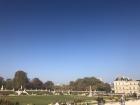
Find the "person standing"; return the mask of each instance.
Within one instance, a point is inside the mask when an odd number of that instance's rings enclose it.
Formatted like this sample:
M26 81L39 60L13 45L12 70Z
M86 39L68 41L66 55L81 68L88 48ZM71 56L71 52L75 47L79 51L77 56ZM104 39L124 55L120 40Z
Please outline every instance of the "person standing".
M123 94L120 99L120 105L125 105L125 98Z
M103 97L98 97L97 100L98 105L104 105L105 103L105 99L104 101Z

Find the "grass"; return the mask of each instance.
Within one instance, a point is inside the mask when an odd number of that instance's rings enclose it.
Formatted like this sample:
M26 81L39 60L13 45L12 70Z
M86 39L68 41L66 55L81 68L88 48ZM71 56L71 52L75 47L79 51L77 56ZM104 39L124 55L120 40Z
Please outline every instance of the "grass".
M51 95L47 96L7 96L6 98L11 101L15 102L19 102L20 104L21 105L33 104L38 105L47 105L51 103L60 102L73 102L74 100L78 101L87 102L97 103L96 102L97 97L96 96L94 97L78 96L76 95ZM116 98L118 99L119 97L113 97L113 98L111 101L109 96L104 96L104 100L105 98L106 102L115 101Z
M54 96L56 95L51 95L49 96L8 96L7 99L14 102L18 101L21 105L33 104L38 105L46 105L51 103L60 102L70 101L79 100L85 101L89 100L93 100L95 98L80 96L74 96L70 95L72 96L66 96L64 95L60 96L62 95L56 96L58 95Z

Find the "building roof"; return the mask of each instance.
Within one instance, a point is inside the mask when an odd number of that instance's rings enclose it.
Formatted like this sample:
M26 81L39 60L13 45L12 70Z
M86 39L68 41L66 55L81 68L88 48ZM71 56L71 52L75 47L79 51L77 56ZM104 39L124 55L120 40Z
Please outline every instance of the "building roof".
M132 79L130 79L127 77L118 77L114 80L117 81L132 81Z

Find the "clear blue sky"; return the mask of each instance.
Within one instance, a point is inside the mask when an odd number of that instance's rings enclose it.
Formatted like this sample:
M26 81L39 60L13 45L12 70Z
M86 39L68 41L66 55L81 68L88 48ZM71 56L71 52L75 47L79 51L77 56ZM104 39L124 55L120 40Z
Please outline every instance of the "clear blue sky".
M0 3L0 76L7 78L13 78L15 71L21 69L28 73L28 77L32 78L35 77L39 77L42 81L52 80L57 83L65 83L71 80L73 80L87 76L91 76L100 77L104 80L110 82L117 76L121 75L125 75L131 77L135 79L140 79L140 11L140 0L1 0Z

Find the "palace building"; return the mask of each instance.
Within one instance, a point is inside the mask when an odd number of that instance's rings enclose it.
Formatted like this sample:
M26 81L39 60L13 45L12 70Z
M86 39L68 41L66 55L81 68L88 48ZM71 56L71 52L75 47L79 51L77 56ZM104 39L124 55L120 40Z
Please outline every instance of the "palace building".
M134 93L139 94L140 92L140 81L136 80L134 80L124 77L120 77L116 78L116 80L114 82L114 91L115 93L124 94L133 94Z

